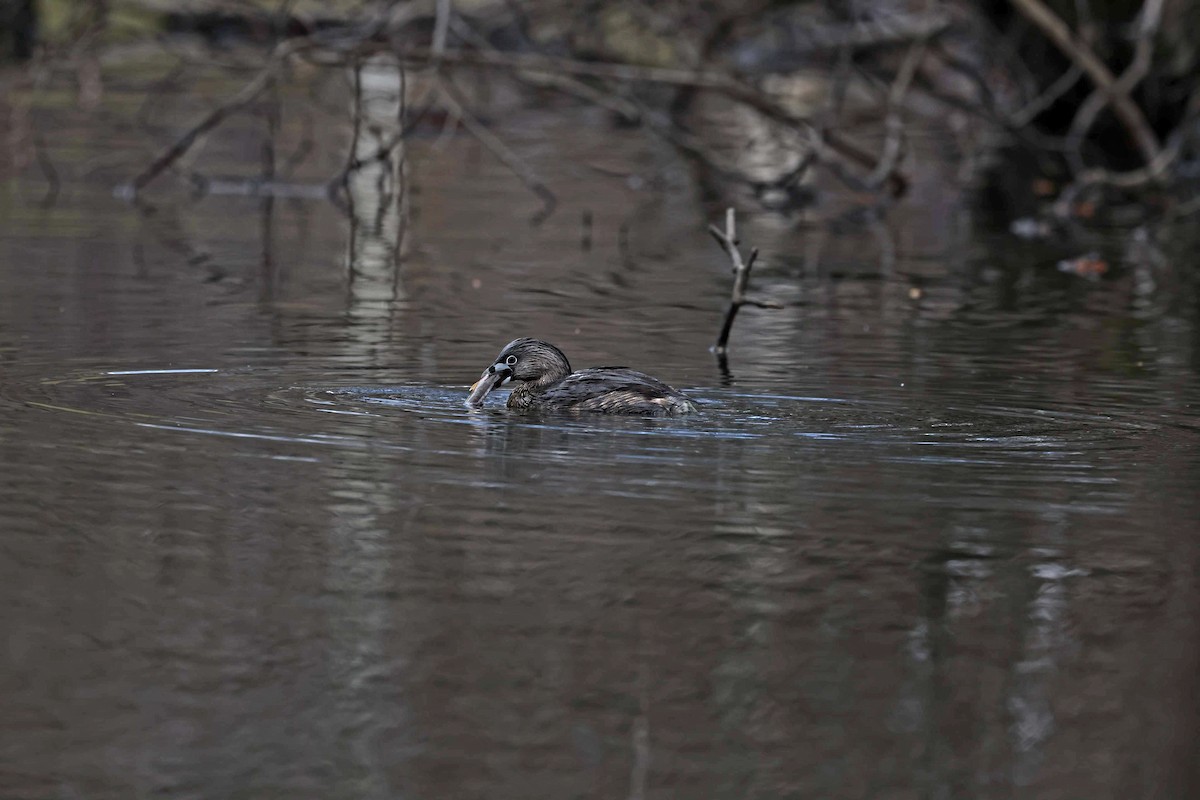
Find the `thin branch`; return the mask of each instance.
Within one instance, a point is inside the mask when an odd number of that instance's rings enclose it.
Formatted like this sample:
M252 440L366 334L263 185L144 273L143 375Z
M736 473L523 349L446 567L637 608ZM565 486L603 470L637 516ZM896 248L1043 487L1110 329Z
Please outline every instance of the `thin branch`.
M176 94L180 94L182 90L178 84L181 78L187 76L190 65L185 58L178 58L176 63L165 76L157 80L147 89L146 94L135 115L136 121L141 129L151 131L151 111L157 100L171 91Z
M618 229L618 249L623 267L628 270L632 270L636 268L637 263L634 257L630 241L630 219L626 218L620 225Z
M400 149L400 161L395 170L399 187L399 196L397 202L397 223L396 242L394 252L394 262L398 269L404 253L404 247L408 232L408 221L410 205L408 178L407 149ZM397 137L399 142L405 141L407 132L408 98L408 75L402 63L399 67L400 84L398 96L397 121L399 131ZM398 283L393 285L393 300L398 292ZM399 277L398 272L393 279L398 282Z
M783 308L780 304L769 301L750 300L746 296L750 272L758 256L757 248L752 249L748 258L744 260L740 251L736 231L735 210L731 207L726 209L726 218L724 230L710 224L708 230L718 244L730 258L735 276L730 300L719 335L713 349L723 363L727 350L727 345L734 321L742 305L751 305L761 308Z

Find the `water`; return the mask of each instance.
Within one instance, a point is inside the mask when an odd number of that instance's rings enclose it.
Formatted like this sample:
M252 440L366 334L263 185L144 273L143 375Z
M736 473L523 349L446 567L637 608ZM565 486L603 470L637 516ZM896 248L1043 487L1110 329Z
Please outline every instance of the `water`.
M748 221L743 237L764 249L754 287L789 308L742 311L725 371L708 352L728 291L727 266L703 230L716 211L695 199L690 171L657 143L571 108L506 115L498 128L561 197L554 216L531 228L539 204L467 136L417 138L410 155L412 199L402 266L390 268L398 224L363 230L361 201L348 218L321 200L217 196L193 201L164 187L148 210L112 199L111 188L139 165L120 111L137 92L116 87L106 114L59 111L51 150L65 185L55 205L37 204L43 185L32 167L8 181L0 225L0 588L4 668L0 672L0 795L25 798L190 797L1192 797L1197 792L1200 525L1200 367L1194 256L1182 246L1154 260L1117 252L1112 276L1089 282L1056 271L1059 253L1024 245L915 200L886 218L793 230L768 216ZM626 362L688 392L702 413L678 420L512 415L496 395L478 412L462 407L467 387L507 340L538 334L563 347L576 367ZM256 122L243 120L210 147L202 167L237 176L257 169ZM329 125L308 177L336 168L346 127Z

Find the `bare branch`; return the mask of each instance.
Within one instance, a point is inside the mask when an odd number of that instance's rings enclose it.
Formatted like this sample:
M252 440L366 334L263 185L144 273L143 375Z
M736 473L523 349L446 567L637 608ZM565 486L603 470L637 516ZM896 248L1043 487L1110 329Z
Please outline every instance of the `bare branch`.
M753 300L746 297L750 272L758 256L758 249L752 249L748 258L744 260L741 254L737 237L735 211L732 207L726 209L725 230L710 224L708 230L718 244L730 258L734 274L734 281L731 293L731 298L716 342L713 348L723 366L729 337L738 312L743 305L750 305L761 308L781 308L782 306L774 302Z

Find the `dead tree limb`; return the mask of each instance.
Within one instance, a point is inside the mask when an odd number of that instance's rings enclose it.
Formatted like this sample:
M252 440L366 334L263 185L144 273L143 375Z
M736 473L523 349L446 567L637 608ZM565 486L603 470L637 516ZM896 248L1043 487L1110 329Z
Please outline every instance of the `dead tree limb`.
M726 210L725 230L710 224L708 230L718 244L730 258L734 274L730 303L727 309L719 335L713 349L723 363L727 350L727 345L734 321L742 305L750 305L761 308L780 309L783 305L770 301L759 301L746 297L750 272L758 256L758 248L752 248L748 258L742 259L736 232L735 210L731 207Z

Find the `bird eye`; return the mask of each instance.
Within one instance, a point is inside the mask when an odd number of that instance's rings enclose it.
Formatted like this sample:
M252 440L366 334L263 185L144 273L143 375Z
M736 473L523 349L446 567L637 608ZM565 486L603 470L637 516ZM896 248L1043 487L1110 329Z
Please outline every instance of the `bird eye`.
M514 365L517 361L517 357L514 355L509 355L505 360L506 365Z

